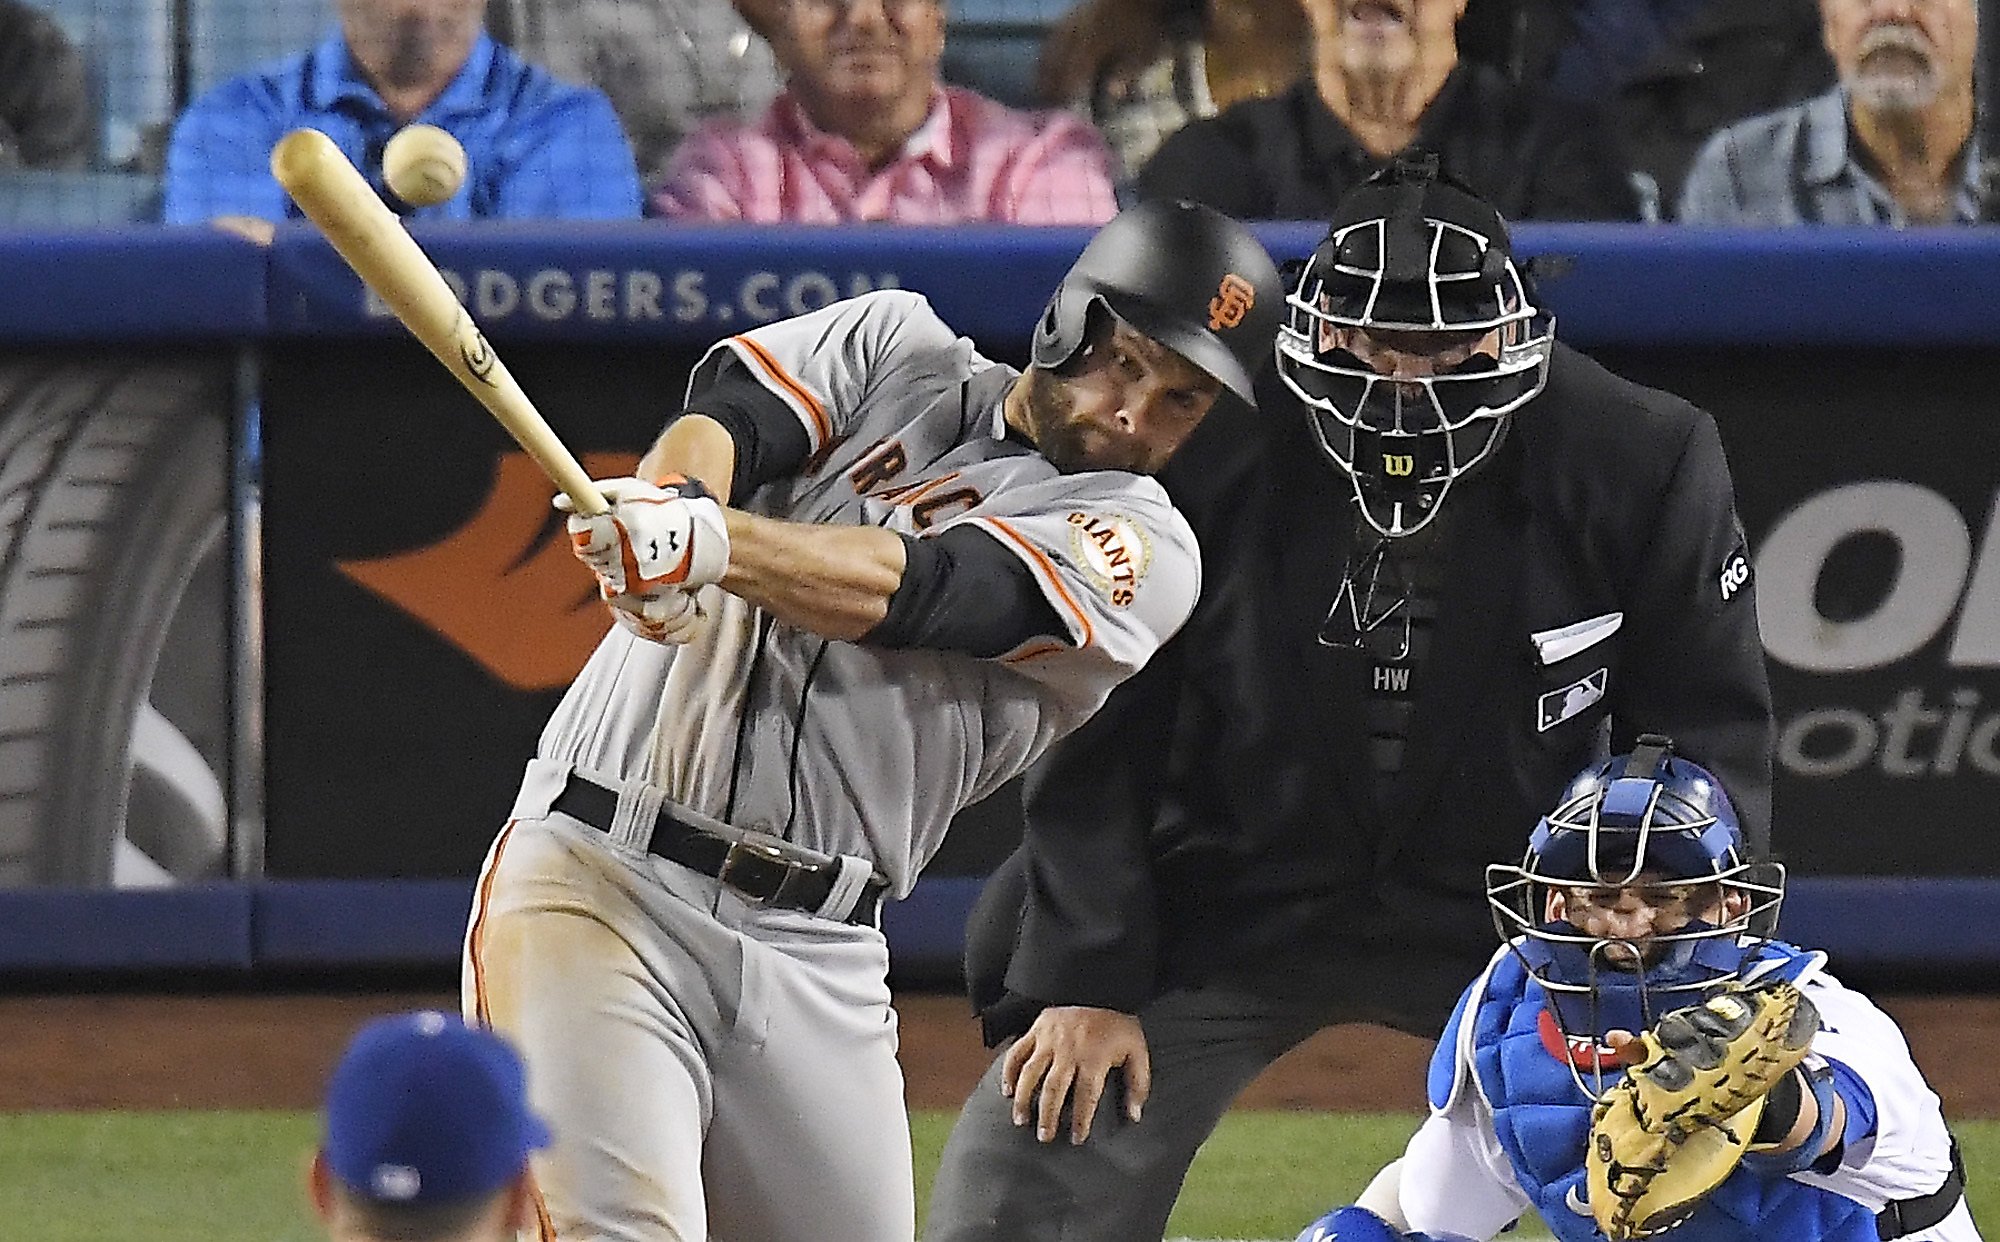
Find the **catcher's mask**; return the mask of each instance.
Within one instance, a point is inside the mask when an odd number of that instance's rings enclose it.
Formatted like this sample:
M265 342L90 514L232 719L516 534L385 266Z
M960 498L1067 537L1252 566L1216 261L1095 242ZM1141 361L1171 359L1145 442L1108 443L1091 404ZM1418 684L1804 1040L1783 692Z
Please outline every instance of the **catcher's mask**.
M1509 415L1539 393L1546 381L1553 340L1553 316L1535 305L1531 287L1513 261L1506 224L1494 208L1438 169L1436 156L1399 160L1354 189L1338 206L1327 235L1301 270L1277 342L1277 369L1284 384L1307 405L1316 440L1335 466L1350 478L1365 521L1386 538L1414 533L1434 518L1451 486L1489 458L1503 442ZM1358 341L1389 339L1398 351L1432 358L1429 373L1391 376L1354 351Z
M1522 863L1487 867L1487 895L1496 929L1546 995L1549 1010L1571 1051L1568 1061L1580 1087L1595 1098L1616 1066L1595 1052L1608 1031L1642 1032L1670 1011L1697 1003L1717 984L1738 976L1775 925L1785 886L1782 866L1748 861L1737 816L1722 786L1702 767L1673 756L1669 739L1644 734L1630 754L1617 756L1582 773L1565 791L1556 809L1537 823ZM1573 921L1591 901L1622 902L1628 893L1654 911L1645 933L1630 938L1590 933ZM1569 918L1551 918L1551 894L1560 894ZM1681 920L1660 930L1668 912Z

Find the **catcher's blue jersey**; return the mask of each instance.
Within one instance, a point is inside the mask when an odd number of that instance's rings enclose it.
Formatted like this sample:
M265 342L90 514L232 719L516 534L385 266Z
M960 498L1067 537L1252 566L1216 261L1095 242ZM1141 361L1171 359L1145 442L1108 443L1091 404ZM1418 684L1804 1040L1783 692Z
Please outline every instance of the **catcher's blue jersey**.
M1460 1009L1443 1036L1433 1063L1433 1100L1438 1104L1439 1073L1453 1075L1460 1039L1459 1024L1469 1022L1473 1070L1479 1092L1491 1107L1494 1131L1520 1183L1549 1227L1564 1242L1602 1242L1586 1201L1584 1158L1592 1105L1564 1062L1565 1044L1546 1017L1543 992L1511 954L1498 958L1474 1004ZM1741 1166L1673 1234L1683 1242L1751 1242L1780 1237L1794 1242L1878 1242L1874 1213L1851 1198L1783 1176L1768 1176ZM1773 946L1769 952L1785 959L1777 969L1814 960L1789 946Z

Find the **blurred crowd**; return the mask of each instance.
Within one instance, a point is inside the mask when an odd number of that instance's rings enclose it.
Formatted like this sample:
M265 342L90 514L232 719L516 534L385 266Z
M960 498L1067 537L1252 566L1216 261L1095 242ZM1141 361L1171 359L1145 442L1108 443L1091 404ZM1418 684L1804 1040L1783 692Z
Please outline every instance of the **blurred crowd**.
M451 201L411 212L435 218L661 218L705 221L1097 224L1134 200L1185 197L1247 219L1314 219L1401 151L1428 149L1513 219L1918 225L1978 221L1984 213L1974 93L1978 0L1073 0L896 0L329 0L318 41L191 91L150 134L110 151L105 113L121 62L93 48L137 23L78 20L75 0L0 0L0 177L125 174L158 188L135 214L170 222L280 218L291 209L264 166L271 143L299 124L324 128L379 185L382 147L400 127L421 121L448 129L468 151L467 183Z

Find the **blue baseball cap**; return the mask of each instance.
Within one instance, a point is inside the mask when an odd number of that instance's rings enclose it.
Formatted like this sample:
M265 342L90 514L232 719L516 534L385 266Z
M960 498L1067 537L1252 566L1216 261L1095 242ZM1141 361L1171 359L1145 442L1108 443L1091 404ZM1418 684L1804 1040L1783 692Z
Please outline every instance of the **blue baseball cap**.
M524 1067L511 1045L491 1030L469 1026L457 1016L440 1011L418 1011L374 1019L359 1031L333 1072L326 1097L324 1156L333 1173L358 1196L380 1202L427 1204L470 1199L499 1190L523 1170L531 1152L549 1145L549 1129L527 1106Z

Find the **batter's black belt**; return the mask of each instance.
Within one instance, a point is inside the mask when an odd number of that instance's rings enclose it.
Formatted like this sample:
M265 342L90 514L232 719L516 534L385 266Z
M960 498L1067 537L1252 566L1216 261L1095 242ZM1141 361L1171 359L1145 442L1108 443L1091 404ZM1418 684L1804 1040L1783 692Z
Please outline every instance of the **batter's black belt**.
M715 879L749 899L771 907L816 912L826 904L841 870L838 861L819 862L794 856L767 842L734 840L684 821L663 808L654 819L648 852ZM618 793L572 773L550 809L609 834L618 803ZM843 922L874 926L889 881L871 874Z
M1950 1170L1943 1184L1935 1191L1927 1195L1888 1203L1876 1217L1878 1234L1884 1242L1934 1227L1941 1222L1955 1210L1964 1193L1965 1175L1961 1152L1954 1136L1950 1150Z

